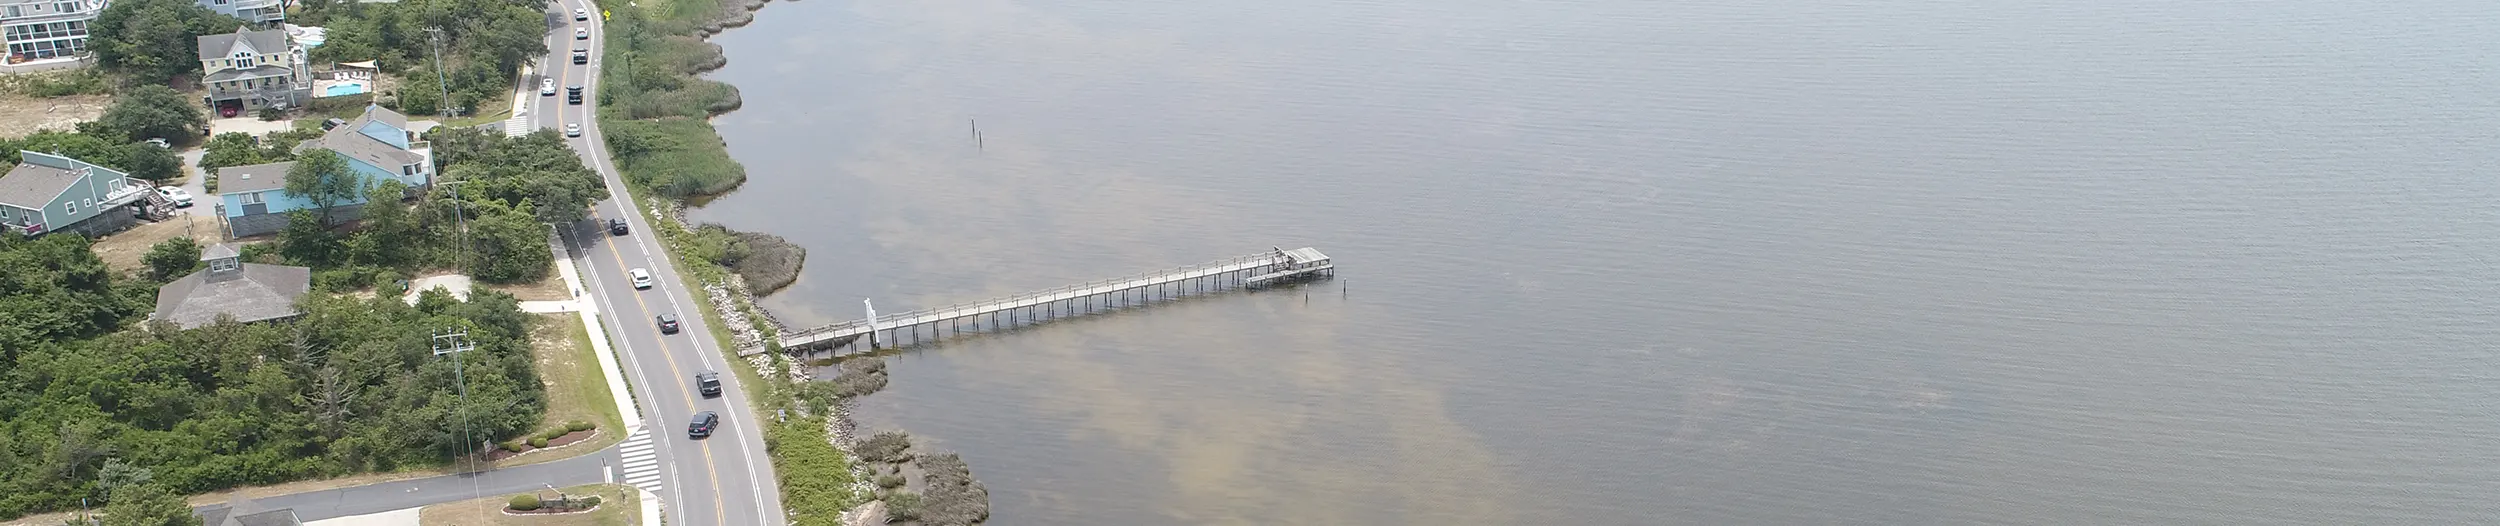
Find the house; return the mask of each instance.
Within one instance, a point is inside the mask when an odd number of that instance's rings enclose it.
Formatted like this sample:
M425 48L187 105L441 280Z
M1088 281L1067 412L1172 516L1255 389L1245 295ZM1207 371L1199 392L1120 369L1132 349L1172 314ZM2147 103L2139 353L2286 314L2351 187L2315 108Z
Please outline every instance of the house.
M204 250L201 257L207 268L175 280L160 288L153 319L171 322L187 330L209 325L224 317L246 323L290 318L302 314L294 305L297 299L310 289L311 270L305 267L243 263L238 250L221 243Z
M398 181L415 190L429 185L433 174L430 144L416 140L404 115L370 104L361 115L325 132L322 137L304 141L297 146L297 154L315 149L328 149L340 155L355 174L370 186L385 178ZM221 195L220 213L230 236L245 237L275 232L286 227L288 211L315 209L315 202L284 191L284 175L293 162L276 163L221 168L217 173ZM331 214L334 221L352 220L361 216L363 197L341 201Z
M125 173L62 156L24 150L21 154L22 162L0 178L0 226L31 236L54 232L71 232L92 237L119 231L132 225L137 219L128 206L145 202L153 192L151 184L126 177Z
M104 0L0 0L0 40L7 43L7 62L13 70L42 63L57 63L63 66L75 66L79 56L85 55L90 24L109 3Z
M204 75L203 82L210 89L205 99L220 115L228 116L269 107L293 107L310 98L311 83L306 52L282 29L253 31L246 27L239 27L234 33L197 36L199 58Z
M201 6L225 15L232 16L256 24L271 24L285 21L284 4L283 0L194 0Z
M299 526L303 524L291 508L268 510L247 499L238 496L226 505L206 507L197 512L205 526Z

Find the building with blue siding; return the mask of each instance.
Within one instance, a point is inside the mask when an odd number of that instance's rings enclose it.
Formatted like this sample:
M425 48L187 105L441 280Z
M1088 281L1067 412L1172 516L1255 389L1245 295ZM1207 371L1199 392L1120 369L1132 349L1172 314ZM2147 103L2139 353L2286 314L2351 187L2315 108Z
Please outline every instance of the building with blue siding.
M128 177L122 172L64 156L23 150L20 164L0 177L0 227L28 235L39 235L54 232L72 232L93 237L111 233L131 226L137 218L130 206L145 202L153 191L151 185Z
M415 190L430 185L434 174L429 143L417 140L403 115L377 106L368 106L363 114L326 132L321 138L301 142L295 151L299 154L322 148L338 153L366 188L387 180L396 180ZM286 227L288 211L316 209L316 204L306 197L288 193L285 189L285 173L295 163L289 162L221 168L218 173L220 197L219 212L231 237L247 237L275 232ZM363 197L339 202L331 215L336 222L361 217Z

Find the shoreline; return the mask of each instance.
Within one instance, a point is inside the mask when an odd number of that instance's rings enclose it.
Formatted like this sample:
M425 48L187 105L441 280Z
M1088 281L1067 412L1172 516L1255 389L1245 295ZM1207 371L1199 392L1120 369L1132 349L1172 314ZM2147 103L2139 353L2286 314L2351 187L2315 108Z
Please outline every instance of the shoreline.
M687 38L699 45L680 72L692 86L713 88L711 102L701 105L700 134L683 125L670 131L707 144L702 155L724 179L689 185L687 178L662 181L671 194L638 179L625 154L618 155L620 168L637 191L629 193L637 208L674 228L661 229L665 248L681 262L700 261L694 276L726 334L717 334L730 349L761 345L775 350L741 360L761 382L748 384L764 391L756 416L775 422L794 412L802 419L821 419L823 437L844 458L836 460L851 477L843 486L857 499L842 504L833 524L861 526L886 523L889 517L921 520L923 494L886 482L903 480L901 462L884 464L889 475L883 477L860 457L860 425L850 416L857 397L871 394L885 385L882 360L867 364L861 376L874 376L873 387L843 387L851 372L830 380L814 379L805 365L779 352L777 335L790 329L758 301L796 281L807 251L774 234L739 231L715 223L695 224L687 218L687 209L739 190L746 180L743 164L726 153L726 142L710 124L718 116L741 109L745 103L734 85L702 77L727 65L726 49L708 39L729 29L747 26L770 0L722 0L711 19L697 22L682 35L649 27L643 12L632 12L635 33L625 35L627 56L669 51L670 39ZM988 518L987 492L953 453L926 455L951 463L949 483L930 507L934 524L981 524ZM668 115L665 107L656 118L633 118L646 108L624 108L603 98L598 104L599 119L609 131L609 149L642 155L649 150L619 148L615 123L662 123L674 119L697 119L690 115ZM792 502L790 484L786 480L778 487L785 497L783 505L797 524L802 511L821 503ZM640 46L655 37L662 41L656 50ZM608 93L609 73L601 73L602 94ZM628 80L631 89L641 89L640 82ZM786 460L776 452L776 465Z

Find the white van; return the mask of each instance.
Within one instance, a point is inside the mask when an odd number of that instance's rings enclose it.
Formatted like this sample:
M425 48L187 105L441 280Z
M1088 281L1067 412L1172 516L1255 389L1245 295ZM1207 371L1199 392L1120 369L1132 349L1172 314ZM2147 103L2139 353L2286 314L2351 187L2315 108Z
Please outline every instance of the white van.
M638 290L651 288L653 284L650 274L644 268L631 268L628 273L633 287Z

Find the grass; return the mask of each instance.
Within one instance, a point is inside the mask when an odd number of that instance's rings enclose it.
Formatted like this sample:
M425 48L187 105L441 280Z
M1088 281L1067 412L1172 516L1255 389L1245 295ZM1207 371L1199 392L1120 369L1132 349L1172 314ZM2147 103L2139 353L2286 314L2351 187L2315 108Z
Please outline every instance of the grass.
M591 512L556 515L510 515L503 511L515 494L505 494L459 502L427 506L420 511L420 523L427 525L486 526L636 526L641 525L639 491L621 484L595 484L560 489L566 496L599 496L603 502ZM555 493L542 489L536 492L543 498L552 497Z
M533 315L531 339L535 359L546 390L547 404L545 416L537 430L551 429L571 421L584 421L598 424L599 433L591 439L547 452L524 455L498 463L499 467L533 464L594 453L623 440L625 425L617 409L586 329L576 313Z

